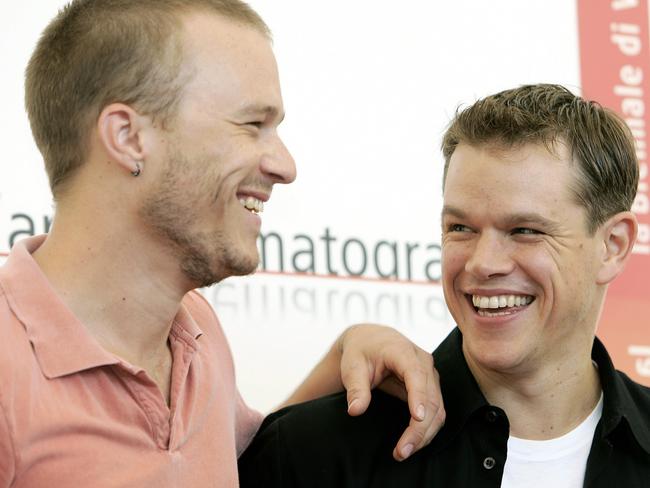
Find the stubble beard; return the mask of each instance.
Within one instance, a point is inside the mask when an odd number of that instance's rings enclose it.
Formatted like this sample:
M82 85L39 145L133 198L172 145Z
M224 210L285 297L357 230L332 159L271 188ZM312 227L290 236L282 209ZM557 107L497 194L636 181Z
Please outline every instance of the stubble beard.
M170 156L162 180L145 200L141 207L140 214L146 224L158 238L170 244L173 257L179 264L180 269L187 279L197 288L210 286L230 276L250 274L255 271L259 258L257 254L253 257L238 249L229 237L222 231L193 230L191 225L199 219L196 212L196 202L192 190L188 191L186 181L194 181L196 186L201 186L201 178L183 178L183 175L191 174L192 168L201 167L196 161L191 161L176 152Z

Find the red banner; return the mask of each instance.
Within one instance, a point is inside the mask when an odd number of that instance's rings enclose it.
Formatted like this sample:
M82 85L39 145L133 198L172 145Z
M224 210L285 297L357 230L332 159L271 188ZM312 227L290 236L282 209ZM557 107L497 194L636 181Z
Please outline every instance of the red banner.
M610 352L618 369L626 371L636 381L650 385L650 187L648 133L650 126L650 45L648 0L578 0L578 10L582 85L584 98L595 100L614 110L623 117L631 129L636 142L637 154L640 166L640 182L633 209L639 220L638 241L625 271L610 287L598 333Z

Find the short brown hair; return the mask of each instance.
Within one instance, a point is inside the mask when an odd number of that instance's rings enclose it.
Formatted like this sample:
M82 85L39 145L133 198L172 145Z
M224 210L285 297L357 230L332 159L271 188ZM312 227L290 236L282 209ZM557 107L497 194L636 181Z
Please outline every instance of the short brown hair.
M270 39L270 31L258 14L241 0L73 0L59 12L44 31L28 64L25 85L25 103L35 141L43 156L52 191L56 199L60 188L82 164L87 152L89 130L104 107L113 102L125 103L165 123L175 112L183 84L180 75L182 61L181 28L181 15L195 10L215 13L235 22L255 28Z
M572 190L578 202L586 208L588 230L592 233L611 216L622 211L630 210L637 190L639 175L639 169L633 137L627 125L615 113L593 101L587 101L573 94L563 86L548 84L528 85L498 93L479 100L463 110L459 109L443 137L442 148L445 160L443 188L452 154L461 142L472 146L493 145L498 148L509 148L531 143L545 145L552 153L554 144L558 142L565 143L577 167L579 175Z

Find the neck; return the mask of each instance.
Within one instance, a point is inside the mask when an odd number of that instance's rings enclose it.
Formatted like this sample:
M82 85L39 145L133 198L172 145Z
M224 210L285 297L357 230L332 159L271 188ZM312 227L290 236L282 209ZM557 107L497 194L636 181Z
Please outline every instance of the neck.
M73 219L58 211L49 236L34 254L34 258L64 302L104 348L135 364L142 365L168 353L167 342L172 323L185 293L193 288L184 277L175 260L163 249L156 249L137 227L137 223L111 222L96 218L91 210L88 216L75 214Z
M544 440L559 437L569 432L579 425L594 409L600 397L601 387L597 370L591 360L590 348L586 351L581 351L580 361L570 360L562 364L554 363L546 365L532 374L519 374L496 372L482 369L470 364L471 369L482 391L490 403L503 409L507 414L510 424L510 434L515 437L534 440Z

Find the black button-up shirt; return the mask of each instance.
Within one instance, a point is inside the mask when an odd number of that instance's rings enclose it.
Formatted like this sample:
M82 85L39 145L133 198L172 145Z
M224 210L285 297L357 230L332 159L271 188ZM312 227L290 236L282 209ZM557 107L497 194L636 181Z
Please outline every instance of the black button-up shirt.
M377 391L366 414L359 417L348 417L345 394L338 394L280 410L266 418L258 434L239 462L241 488L260 487L333 487L342 488L411 486L416 487L500 487L507 454L509 423L504 411L486 401L468 367L461 350L463 336L456 328L434 352L435 363L440 375L447 417L444 427L427 447L400 464L392 459L392 450L410 418L403 402ZM624 374L615 370L602 343L596 338L591 356L598 366L604 395L603 412L595 433L588 459L584 487L591 488L650 488L650 389L633 382Z

